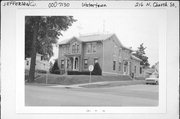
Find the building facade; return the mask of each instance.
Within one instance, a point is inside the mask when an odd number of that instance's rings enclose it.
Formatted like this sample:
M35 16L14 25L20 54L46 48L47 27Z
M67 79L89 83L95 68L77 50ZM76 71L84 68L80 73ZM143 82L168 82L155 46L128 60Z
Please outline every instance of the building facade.
M45 59L43 55L37 53L36 56L36 61L35 70L40 70L49 71L50 65L50 63ZM31 58L26 58L25 63L25 68L26 70L30 70L30 68Z
M98 62L102 70L102 75L129 75L140 76L141 72L140 59L136 57L131 54L132 50L122 45L122 44L115 34L94 34L96 35L91 35L76 37L70 38L72 39L65 40L59 43L59 47L58 64L62 74L67 72L68 71L88 71L88 67L89 65L93 65L97 62Z

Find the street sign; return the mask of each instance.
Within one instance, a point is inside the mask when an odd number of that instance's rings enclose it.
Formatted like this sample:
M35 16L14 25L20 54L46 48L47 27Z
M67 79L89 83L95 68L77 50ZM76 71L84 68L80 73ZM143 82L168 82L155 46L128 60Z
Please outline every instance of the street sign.
M89 66L89 71L92 72L94 68L94 66L92 65Z
M93 71L94 67L93 65L89 65L88 70L89 68L90 74L90 78L89 83L91 83L91 72Z

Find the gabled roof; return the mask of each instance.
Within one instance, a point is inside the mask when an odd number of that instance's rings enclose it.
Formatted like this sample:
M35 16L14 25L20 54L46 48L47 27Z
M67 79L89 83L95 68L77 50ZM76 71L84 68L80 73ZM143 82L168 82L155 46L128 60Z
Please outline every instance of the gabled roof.
M71 41L71 40L75 38L76 39L78 38L75 37L70 38L65 40L63 40L57 44L61 45L66 44Z
M101 41L105 40L109 38L114 34L95 34L91 35L86 35L78 37L73 37L69 39L61 41L59 44L59 45L66 44L74 38L78 39L79 41L86 42L100 41Z
M102 41L107 39L111 37L113 34L96 34L92 35L80 36L81 37L77 38L84 42L88 42L97 41Z
M73 37L69 39L61 41L59 44L60 45L66 44L70 42L72 39L76 39L82 42L87 42L100 41L104 41L110 38L111 37L115 37L116 41L122 48L132 51L131 49L124 46L122 44L115 34L93 34L89 35L84 35L77 37Z

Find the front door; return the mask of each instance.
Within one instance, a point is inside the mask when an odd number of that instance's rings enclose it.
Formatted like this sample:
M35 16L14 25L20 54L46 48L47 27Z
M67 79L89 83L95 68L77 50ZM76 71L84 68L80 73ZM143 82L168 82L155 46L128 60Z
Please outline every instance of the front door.
M79 63L78 62L78 58L75 58L75 62L74 67L75 70L78 70L79 66L78 68Z

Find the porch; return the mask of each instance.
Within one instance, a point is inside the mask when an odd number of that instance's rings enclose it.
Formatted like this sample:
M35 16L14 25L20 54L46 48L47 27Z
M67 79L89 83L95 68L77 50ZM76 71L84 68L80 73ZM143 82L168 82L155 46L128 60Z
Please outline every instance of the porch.
M65 68L65 73L68 71L81 71L81 55L67 55L65 61L65 67L64 70Z

